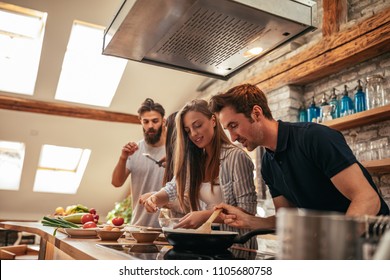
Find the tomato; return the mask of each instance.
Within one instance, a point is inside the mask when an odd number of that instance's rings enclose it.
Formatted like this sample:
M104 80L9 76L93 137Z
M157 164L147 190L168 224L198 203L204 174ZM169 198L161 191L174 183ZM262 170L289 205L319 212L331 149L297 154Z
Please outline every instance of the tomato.
M84 225L83 223L83 229L92 228L96 228L97 226L95 222L91 221L88 222L87 221Z
M89 211L89 213L95 215L97 213L95 209L94 208L90 208Z
M99 219L99 215L97 214L93 214L93 221L96 223L98 223Z
M112 223L116 226L120 226L124 223L124 219L121 217L116 217L112 219Z
M84 224L91 221L94 221L94 216L92 214L88 213L86 214L85 214L81 217L81 221L83 225Z

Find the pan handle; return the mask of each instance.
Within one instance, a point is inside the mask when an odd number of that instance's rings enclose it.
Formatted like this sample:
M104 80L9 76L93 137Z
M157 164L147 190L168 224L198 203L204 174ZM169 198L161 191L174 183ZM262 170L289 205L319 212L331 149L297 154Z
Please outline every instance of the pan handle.
M250 231L240 236L236 236L233 241L233 243L237 243L242 244L246 242L251 238L254 236L258 235L269 234L275 233L277 231L274 229L257 229Z

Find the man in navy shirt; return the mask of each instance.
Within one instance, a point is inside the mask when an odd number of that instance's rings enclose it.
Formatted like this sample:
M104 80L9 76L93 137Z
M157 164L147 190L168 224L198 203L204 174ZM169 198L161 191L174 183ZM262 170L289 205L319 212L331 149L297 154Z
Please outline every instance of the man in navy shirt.
M341 133L328 127L314 123L291 123L274 120L268 106L265 94L257 87L249 84L245 84L233 88L224 93L213 96L210 101L211 110L218 114L221 124L228 130L233 141L238 141L250 151L259 146L265 147L266 152L262 160L262 176L270 191L276 211L283 207L293 207L324 211L333 211L342 212L350 216L373 215L389 215L389 209L367 171L356 159ZM221 215L225 223L242 228L264 228L275 227L275 216L265 218L255 217L229 205L221 204L218 208L223 208L225 213Z

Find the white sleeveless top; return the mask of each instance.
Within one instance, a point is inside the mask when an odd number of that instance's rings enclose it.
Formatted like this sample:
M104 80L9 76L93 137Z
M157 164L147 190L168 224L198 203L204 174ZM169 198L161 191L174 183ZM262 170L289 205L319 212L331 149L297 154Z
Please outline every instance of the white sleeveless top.
M201 210L212 210L214 206L224 201L223 200L221 188L219 184L214 184L213 187L213 191L212 193L211 187L211 183L207 182L207 183L203 182L200 186L199 193L200 206Z

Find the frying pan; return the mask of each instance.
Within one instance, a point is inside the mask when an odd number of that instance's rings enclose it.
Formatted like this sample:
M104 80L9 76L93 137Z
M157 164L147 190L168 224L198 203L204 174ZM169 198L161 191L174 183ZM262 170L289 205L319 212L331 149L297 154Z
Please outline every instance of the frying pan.
M181 229L183 228L175 229L163 228L163 232L167 240L175 249L195 251L224 251L235 243L242 244L246 242L251 238L256 235L275 233L275 229L257 229L240 236L237 232L225 231L213 231L210 233L200 233L193 229Z

